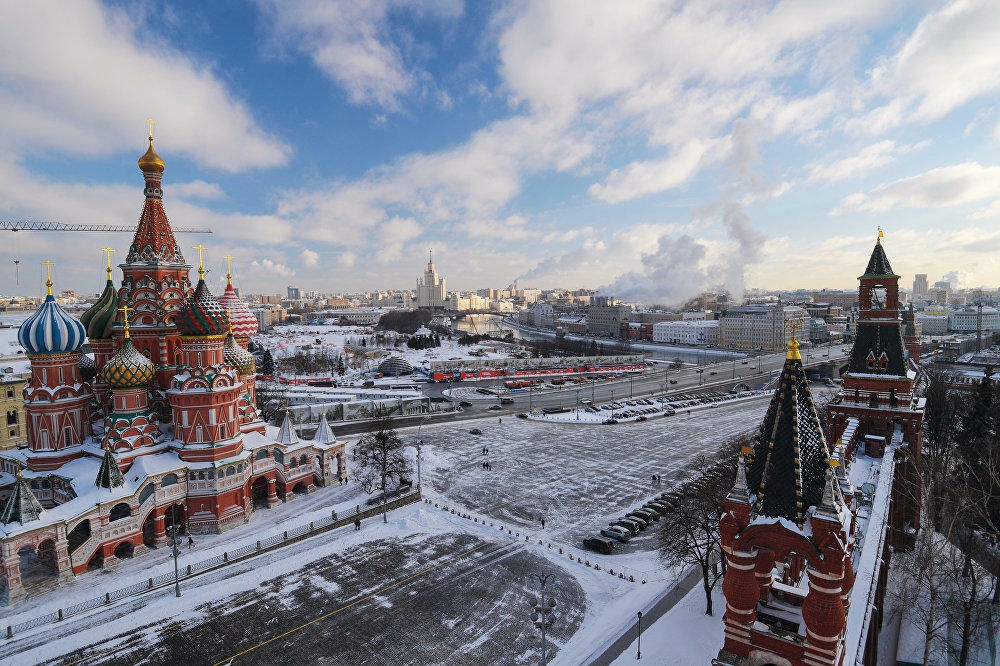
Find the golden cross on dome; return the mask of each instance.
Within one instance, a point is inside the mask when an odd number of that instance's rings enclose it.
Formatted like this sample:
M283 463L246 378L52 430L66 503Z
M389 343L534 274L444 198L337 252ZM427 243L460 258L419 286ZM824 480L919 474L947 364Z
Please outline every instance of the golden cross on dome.
M53 283L51 279L51 266L55 263L49 260L45 260L40 263L45 266L46 274L46 279L47 295L52 297L52 287Z
M147 118L146 121L148 129L148 137L151 141L153 138L153 126L157 123L151 118Z
M110 279L112 271L111 258L111 254L116 252L115 250L109 247L101 248L101 250L106 253L107 258L107 262L106 271L108 274L108 279Z
M785 328L791 333L791 337L788 343L788 350L786 355L786 359L801 360L801 355L799 351L799 344L796 338L796 334L802 328L802 322L801 318L793 318L785 321Z
M199 269L198 267L199 278L203 278L205 272L203 266L203 251L207 249L206 247L201 244L196 245L192 248L198 250L199 254Z
M233 257L227 254L223 256L227 261L227 273L226 275L229 286L232 284L231 280L232 276L231 271L231 264Z
M17 463L16 478L19 480L23 478L23 468L22 464L19 460Z
M126 339L130 338L130 328L129 319L128 315L129 311L133 311L135 308L130 307L126 305L118 310L124 313L124 336Z
M881 239L883 238L884 234L882 229L881 226L877 226L877 244L881 244Z

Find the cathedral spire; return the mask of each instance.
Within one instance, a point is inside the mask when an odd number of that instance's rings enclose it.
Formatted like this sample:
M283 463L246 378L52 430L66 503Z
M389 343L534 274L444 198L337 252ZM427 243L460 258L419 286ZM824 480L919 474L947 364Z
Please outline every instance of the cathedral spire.
M6 504L2 514L0 514L0 523L9 524L16 521L22 525L39 519L43 509L40 503L31 490L27 482L23 477L21 464L17 462L16 480L15 487Z
M106 442L104 448L105 451L95 484L99 487L109 489L124 486L125 481L117 462L111 449L109 442Z

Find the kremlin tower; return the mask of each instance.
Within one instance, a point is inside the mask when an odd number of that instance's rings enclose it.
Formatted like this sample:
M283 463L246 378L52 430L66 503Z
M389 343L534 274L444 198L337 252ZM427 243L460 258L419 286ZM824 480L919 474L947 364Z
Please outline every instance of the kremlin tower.
M256 366L247 348L258 322L232 288L231 264L223 298L215 299L204 279L203 246L199 245L198 283L194 286L163 207L161 186L165 163L155 152L151 135L147 152L137 161L145 182L143 210L122 271L122 282L116 290L108 247L105 290L79 321L62 309L53 297L51 277L43 306L22 324L17 336L31 363L31 379L24 393L29 448L0 451L0 596L10 604L27 595L22 575L22 555L32 551L59 581L166 545L166 528L175 515L189 533L220 532L249 520L255 508L274 506L294 493L306 493L344 474L344 447L326 425L314 440L303 441L261 421L255 406ZM88 336L94 359L80 353Z

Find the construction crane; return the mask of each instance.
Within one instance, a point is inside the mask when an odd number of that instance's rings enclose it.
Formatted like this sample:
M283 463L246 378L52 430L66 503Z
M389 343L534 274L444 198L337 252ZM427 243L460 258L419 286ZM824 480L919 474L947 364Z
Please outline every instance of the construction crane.
M84 225L53 222L27 221L23 220L0 220L0 231L60 231L83 232L135 232L137 227L130 225L100 225L92 224ZM172 227L173 231L179 233L197 233L212 234L213 230L205 228L184 228Z

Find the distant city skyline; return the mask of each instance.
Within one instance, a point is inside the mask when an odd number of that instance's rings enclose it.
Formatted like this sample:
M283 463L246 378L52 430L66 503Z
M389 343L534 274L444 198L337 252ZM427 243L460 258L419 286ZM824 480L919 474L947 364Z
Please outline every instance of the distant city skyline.
M257 0L240 11L228 3L175 2L161 5L79 2L8 4L0 13L0 218L84 224L135 224L142 207L142 179L134 162L145 149L146 118L153 118L157 150L165 161L164 204L174 227L211 227L213 236L178 235L187 262L197 264L192 244L204 243L212 288L222 291L227 253L235 257L234 280L243 292L282 294L288 284L329 293L412 288L430 248L452 291L507 286L589 288L630 301L677 303L704 289L856 289L857 257L866 255L881 225L894 268L908 287L917 273L961 287L1000 285L1000 80L994 75L1000 65L1000 5L983 0L946 3L732 3L574 2L472 3L444 0L413 6L393 0L366 3ZM102 289L105 245L124 260L129 234L1 233L0 295L39 295L41 260L55 260L56 288L89 293Z

